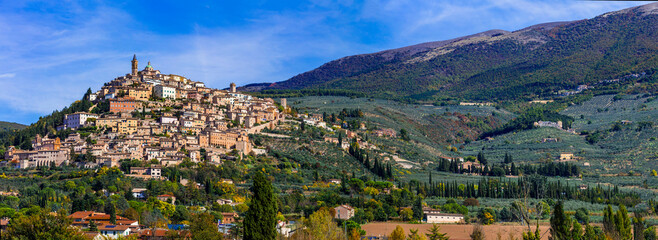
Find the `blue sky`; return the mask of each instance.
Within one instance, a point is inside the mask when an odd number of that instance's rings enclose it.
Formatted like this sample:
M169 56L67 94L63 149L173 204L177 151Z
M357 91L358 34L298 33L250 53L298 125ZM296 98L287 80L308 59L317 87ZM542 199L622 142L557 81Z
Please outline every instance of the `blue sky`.
M226 88L231 81L241 85L249 83L281 81L319 66L323 63L344 56L373 52L425 42L443 40L493 29L516 30L531 25L546 22L585 19L607 12L643 4L647 2L607 2L560 0L545 1L525 0L462 0L454 1L420 0L415 1L395 0L334 1L324 0L302 1L206 1L202 0L186 1L32 1L0 0L0 91L0 120L29 124L56 109L60 109L81 97L87 88L98 90L102 84L129 72L132 55L137 54L141 68L150 60L153 66L163 72L183 75L214 88Z

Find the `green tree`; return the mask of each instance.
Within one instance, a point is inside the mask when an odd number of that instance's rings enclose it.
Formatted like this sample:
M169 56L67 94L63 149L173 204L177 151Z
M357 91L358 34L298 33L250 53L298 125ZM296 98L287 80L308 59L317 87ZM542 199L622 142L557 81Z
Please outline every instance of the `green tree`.
M95 221L91 220L89 223L89 227L88 231L96 232L100 231L98 229L97 223L96 225Z
M251 201L244 220L244 240L271 240L275 239L277 235L276 228L277 205L276 200L271 182L266 177L261 171L257 171L254 177L253 184L251 190L253 194Z
M404 230L401 226L397 225L393 232L390 234L389 239L390 240L406 240L406 238Z
M403 221L411 221L409 220L413 219L413 211L409 208L404 208L402 209L401 209L399 214Z
M551 234L550 239L553 240L570 240L571 238L570 232L571 224L571 220L565 213L563 209L563 202L559 201L554 208L553 215L551 216L550 223L551 226L550 231Z
M656 227L654 226L650 226L652 227L648 227L644 232L644 236L645 240L656 240L658 239L656 231Z
M537 225L535 232L524 232L522 235L522 239L525 240L541 240L541 234L540 236L539 226Z
M486 157L485 157L483 152L479 152L477 156L477 159L479 163L483 165L487 165L487 161Z
M410 139L410 138L406 129L401 129L400 131L400 135L401 139L405 141L409 141Z
M425 236L421 234L418 234L418 229L410 229L410 233L408 239L411 240L427 240Z
M80 240L86 239L78 229L71 226L72 221L67 217L66 213L62 211L57 214L52 214L44 210L38 209L37 211L31 214L12 219L7 229L3 234L3 238L9 239L26 240L55 239Z
M630 240L632 237L631 230L632 226L631 225L631 221L628 215L627 208L623 205L619 205L619 208L616 215L615 216L615 226L618 233L619 233L620 239L625 240Z
M507 164L512 163L513 161L513 160L512 156L508 153L506 151L504 158L504 163Z
M576 220L580 223L584 225L588 225L589 223L589 212L586 208L582 208L582 207L578 209L577 209L574 216Z
M430 233L427 233L425 234L429 240L448 240L449 238L447 235L447 233L441 233L440 230L440 226L436 224L433 224L431 228L429 230Z
M633 226L633 232L635 233L633 239L636 240L645 240L644 232L645 230L645 222L643 218L641 213L637 212L635 212L632 220Z
M413 214L413 219L418 221L422 221L423 217L423 210L422 199L419 197L417 197L417 199L415 203L412 208Z
M208 213L201 213L192 217L189 228L192 235L193 240L218 239L223 239L223 235L218 231L216 223L213 216Z

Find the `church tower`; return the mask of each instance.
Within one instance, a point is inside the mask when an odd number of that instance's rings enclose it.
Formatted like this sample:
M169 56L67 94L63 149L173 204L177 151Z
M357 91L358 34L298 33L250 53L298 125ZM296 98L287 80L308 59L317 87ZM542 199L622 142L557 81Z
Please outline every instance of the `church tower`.
M134 76L137 76L138 70L138 60L136 58L136 54L135 54L132 61L131 60L132 64L132 70L131 74Z

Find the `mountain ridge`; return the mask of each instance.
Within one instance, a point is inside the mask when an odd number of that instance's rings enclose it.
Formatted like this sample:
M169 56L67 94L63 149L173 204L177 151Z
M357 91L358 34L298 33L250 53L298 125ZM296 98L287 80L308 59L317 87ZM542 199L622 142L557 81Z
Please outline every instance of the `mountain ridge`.
M309 89L343 90L369 93L374 97L389 97L418 98L426 100L455 99L478 100L506 100L518 98L551 97L558 91L573 88L579 85L617 77L624 74L648 71L658 67L657 48L658 2L607 13L589 19L570 21L541 23L513 31L491 30L453 39L423 43L372 53L349 56L330 61L313 70L302 73L284 81L273 83L251 84L241 88L246 91L279 91Z

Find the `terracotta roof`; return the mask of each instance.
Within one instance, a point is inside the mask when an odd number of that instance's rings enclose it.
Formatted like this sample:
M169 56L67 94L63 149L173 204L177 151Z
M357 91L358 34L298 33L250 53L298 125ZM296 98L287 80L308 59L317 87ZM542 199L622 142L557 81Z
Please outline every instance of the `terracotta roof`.
M105 225L97 228L101 231L124 231L130 228L130 226L124 225Z
M142 236L154 236L152 232L155 232L155 237L165 237L167 232L170 230L166 229L158 228L154 231L153 230L151 229L144 229L139 232L139 235Z
M76 219L80 219L84 218L97 214L105 214L103 213L97 213L93 211L77 211L79 212L75 212L68 216L69 218Z

